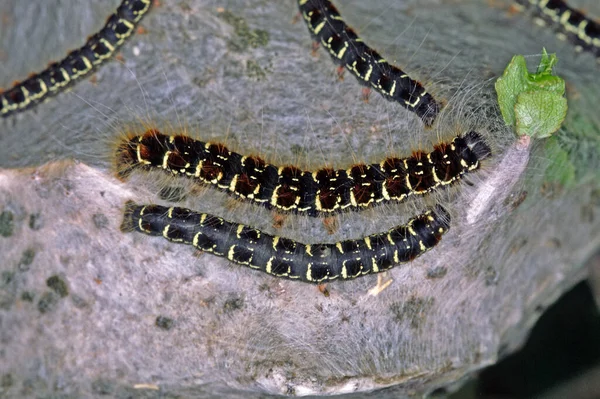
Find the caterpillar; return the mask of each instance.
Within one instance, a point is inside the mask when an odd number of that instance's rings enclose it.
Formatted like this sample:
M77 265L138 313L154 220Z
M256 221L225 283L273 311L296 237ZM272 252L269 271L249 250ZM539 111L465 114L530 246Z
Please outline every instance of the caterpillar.
M426 126L431 126L440 110L440 105L431 94L427 92L421 83L412 79L398 67L390 64L375 50L366 45L358 36L355 31L344 22L335 6L328 0L298 0L299 9L313 38L318 42L328 51L335 62L350 71L362 85L372 88L388 100L395 101L421 118Z
M136 169L159 169L176 176L188 177L200 183L213 186L235 197L252 201L271 209L313 216L327 216L347 210L356 210L387 202L401 202L413 195L424 195L440 187L448 186L460 180L464 174L479 169L481 161L491 154L491 150L478 133L471 131L463 136L458 136L448 143L438 143L430 154L420 151L407 158L389 157L377 164L356 164L347 169L322 168L315 171L308 171L292 166L275 166L256 156L245 156L230 150L222 144L199 141L184 135L166 135L155 129L149 129L144 134L125 139L118 144L115 159L118 178L125 179Z
M5 117L26 110L63 91L83 77L88 75L113 55L133 32L140 21L151 8L152 0L123 0L115 13L110 16L102 29L97 33L90 37L84 45L78 49L72 51L61 61L52 63L43 71L33 75L21 82L15 83L11 89L0 93L0 116Z
M338 279L347 280L370 274L386 271L398 264L410 261L437 245L443 234L449 230L450 217L447 211L438 205L434 211L428 211L409 220L407 224L395 227L386 232L374 234L360 239L342 241L331 244L304 244L287 238L266 234L254 228L230 222L213 215L195 212L186 208L136 204L129 200L125 206L124 216L121 228L122 232L136 231L153 236L162 236L172 242L191 245L198 249L274 276L311 283L322 283Z
M560 36L568 38L576 47L577 51L585 50L600 58L600 24L592 19L586 17L584 13L567 5L566 1L560 0L516 0L517 3L525 7L530 7L534 8L536 15L545 22L552 24L556 24L560 31Z

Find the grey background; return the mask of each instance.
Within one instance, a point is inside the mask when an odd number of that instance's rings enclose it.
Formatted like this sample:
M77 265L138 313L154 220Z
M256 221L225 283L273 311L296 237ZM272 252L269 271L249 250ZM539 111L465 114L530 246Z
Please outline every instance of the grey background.
M591 55L577 54L550 31L536 27L526 15L511 12L507 1L336 1L344 18L359 31L364 40L422 82L449 105L433 129L425 131L416 117L374 93L366 104L360 100L360 87L350 75L338 82L333 64L323 49L311 56L311 40L293 1L163 1L141 22L146 32L134 36L123 48L119 57L70 90L28 112L0 122L0 210L8 234L1 236L0 388L5 396L192 396L288 394L294 395L360 392L386 387L388 396L419 396L462 379L519 347L542 310L588 273L583 262L599 247L598 134L598 66ZM124 184L113 177L110 148L127 132L142 132L148 125L170 132L184 129L202 139L220 140L242 153L257 153L275 163L315 168L325 165L343 167L357 161L374 161L391 154L405 154L473 128L481 132L494 149L494 157L466 184L424 200L338 217L339 229L330 236L319 220L288 216L282 229L275 231L271 212L245 204L234 203L221 194L184 185L185 205L308 243L355 238L394 226L439 200L452 212L453 226L440 245L411 264L399 266L383 277L394 282L375 298L367 293L377 282L377 276L329 285L329 298L312 286L277 280L184 247L118 230L124 201L167 203L156 196L162 186L176 184L159 176L137 176ZM54 1L0 2L0 84L6 87L82 44L82 39L98 30L119 2ZM498 117L492 84L514 54L525 54L533 69L543 46L559 55L558 73L567 80L570 112L558 142L569 158L560 160L544 141L523 149ZM486 208L470 223L474 199L491 192ZM577 173L569 185L558 184L554 177L571 164ZM46 281L56 275L69 286L64 299ZM599 16L600 6L592 1L576 3ZM159 315L174 320L169 330L155 325Z

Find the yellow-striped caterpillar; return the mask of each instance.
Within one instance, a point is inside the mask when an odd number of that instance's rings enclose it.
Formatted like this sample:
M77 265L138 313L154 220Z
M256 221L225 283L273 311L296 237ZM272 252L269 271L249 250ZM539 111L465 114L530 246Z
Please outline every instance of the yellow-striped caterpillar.
M268 273L274 276L311 283L321 283L338 279L347 280L370 274L386 271L400 263L411 261L436 245L449 228L450 216L441 206L437 206L435 212L428 211L409 220L407 224L395 227L386 232L374 234L355 240L347 240L329 244L305 244L282 237L270 235L248 226L232 223L215 216L177 207L169 208L157 205L137 205L131 201L126 204L121 230L125 232L133 230L154 236L162 236L170 241L191 245L200 250L224 257L235 263Z
M561 35L569 39L572 43L576 45L576 50L580 51L584 50L593 53L596 57L600 57L600 24L592 19L585 16L585 14L578 10L568 6L566 2L562 0L514 0L520 5L534 8L535 14L545 22L551 24L555 24L559 30Z
M388 202L400 202L413 195L424 195L440 187L448 186L460 180L463 175L480 168L480 161L490 155L491 151L480 135L473 131L454 138L450 143L438 143L430 153L418 152L407 158L388 157L380 163L368 164L356 164L347 169L325 168L307 172L294 166L275 166L256 156L245 156L230 150L222 144L199 141L184 135L166 135L153 128L143 134L123 140L117 147L115 160L118 176L123 179L136 169L159 169L176 176L181 176L193 179L199 183L214 186L237 198L247 199L272 209L314 216L326 216L346 210L357 210Z
M110 16L102 29L97 33L90 37L82 47L69 53L62 61L52 63L43 71L33 75L24 81L17 83L10 89L0 93L0 116L6 117L12 114L23 111L36 105L64 90L81 78L88 75L105 61L114 55L119 48L134 31L138 23L151 8L152 0L123 0L115 13Z
M336 63L350 71L357 78L360 83L377 91L386 99L399 102L402 106L418 115L427 126L431 126L440 110L440 104L436 102L432 95L426 91L421 83L412 79L398 67L390 64L376 51L365 44L358 36L355 31L344 22L335 6L328 0L298 0L300 11L314 39L322 44L328 51Z

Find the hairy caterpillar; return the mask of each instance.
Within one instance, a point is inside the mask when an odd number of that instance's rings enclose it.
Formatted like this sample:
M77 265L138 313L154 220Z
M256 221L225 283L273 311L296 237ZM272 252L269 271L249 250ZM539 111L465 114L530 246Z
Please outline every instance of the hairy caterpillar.
M115 159L118 176L125 179L134 169L161 169L174 175L188 177L200 183L214 186L236 197L250 200L272 209L314 216L329 215L346 210L363 209L380 203L404 201L409 196L426 194L440 187L448 186L460 180L463 175L480 168L480 161L490 155L491 151L480 135L474 131L454 138L450 143L438 143L430 153L418 152L407 158L387 158L378 164L356 164L347 169L337 169L325 168L314 171L305 171L293 166L277 166L269 164L257 156L245 156L229 150L225 145L196 140L184 135L165 135L151 128L142 135L132 137L121 142L116 150Z
M188 244L202 251L226 258L235 263L265 272L274 276L311 283L321 283L338 279L345 280L388 270L397 264L410 261L437 245L443 235L449 228L450 216L441 206L437 206L435 212L428 211L412 219L405 225L398 226L386 232L374 234L355 240L346 240L331 244L305 244L282 237L270 235L248 226L232 223L216 216L195 212L185 208L173 207L169 208L157 205L138 205L131 201L126 204L121 230L125 232L133 230L154 236L162 236L172 242Z
M571 42L575 44L577 51L588 51L600 58L600 24L592 19L587 17L580 11L568 6L566 2L562 0L516 0L517 3L523 6L535 8L535 14L544 21L558 26L562 35L567 37Z
M355 31L343 21L336 7L328 0L298 0L300 11L313 37L327 49L334 61L349 70L358 80L361 84L372 88L380 93L386 99L399 102L402 106L418 115L427 126L431 126L440 110L440 104L436 102L432 95L426 91L421 83L412 79L398 67L390 64L376 51L365 44L358 36Z
M123 0L115 13L110 16L102 29L97 33L90 37L82 47L69 53L62 61L52 63L42 72L35 74L24 81L15 84L11 89L0 93L0 116L6 117L14 113L20 112L32 107L50 97L55 95L64 90L81 78L88 75L105 61L114 55L119 48L134 31L138 23L151 8L152 0Z

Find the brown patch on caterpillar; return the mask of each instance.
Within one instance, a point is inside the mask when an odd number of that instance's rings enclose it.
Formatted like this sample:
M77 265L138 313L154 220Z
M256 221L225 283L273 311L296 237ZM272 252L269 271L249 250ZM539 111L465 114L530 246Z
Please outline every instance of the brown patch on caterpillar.
M353 165L346 169L323 168L314 171L304 170L292 165L278 166L270 164L258 156L245 156L230 150L223 144L195 140L185 135L166 135L155 129L148 129L142 136L128 135L116 145L114 163L118 178L126 179L133 170L160 170L173 176L187 179L199 184L218 188L235 198L250 201L280 212L291 212L313 216L327 216L346 211L365 209L379 204L404 201L410 196L427 194L439 188L449 186L460 180L464 174L479 169L481 161L491 155L491 151L480 135L474 131L455 137L452 141L435 145L432 152L416 151L408 158L389 157L378 163Z
M511 17L512 16L519 13L523 10L522 6L513 4L511 4L508 9L508 13Z
M339 222L337 218L333 217L328 217L324 219L323 220L323 224L329 235L336 233L339 228Z
M277 213L274 213L273 218L273 222L272 227L276 229L278 229L282 228L284 223L286 219L286 215L281 214Z
M72 51L61 61L50 63L46 69L38 73L30 75L26 80L14 83L12 88L0 92L0 116L5 117L28 109L65 90L88 75L106 61L116 54L118 50L134 32L137 25L151 8L151 0L123 0L115 13L110 16L102 29L97 33L88 38L87 42L80 48Z
M199 258L203 256L204 255L204 251L200 250L196 250L194 251L192 256L196 257L194 258Z
M326 297L329 297L330 295L330 293L327 287L327 284L318 284L318 288L321 293Z
M368 103L370 98L371 90L372 89L367 87L362 89L361 98L362 101L366 103Z
M378 92L388 100L397 102L403 107L419 116L426 126L431 126L443 106L425 89L421 83L410 78L406 73L396 66L390 64L375 50L367 46L358 36L355 31L344 22L335 6L328 0L298 0L299 9L315 42L320 43L329 53L334 61L348 70L356 77L359 83ZM368 102L368 96L363 89L363 100Z
M237 209L240 205L240 203L233 198L230 198L225 201L225 209L229 210L229 211Z
M345 70L343 66L338 66L336 70L336 75L337 73L338 80L343 81L344 79L344 72ZM317 44L317 49L318 47L318 42Z
M311 48L311 56L316 57L318 56L319 44L318 42L313 41ZM340 73L338 73L338 77L340 77ZM343 75L342 73L341 79L343 79Z
M449 229L450 217L447 211L439 205L435 209L413 217L404 225L397 226L385 232L373 234L362 238L330 243L305 244L283 237L270 235L252 227L230 222L213 215L195 212L185 208L154 205L137 205L130 201L125 206L121 230L125 232L133 230L152 236L160 236L172 242L191 245L195 248L229 260L233 262L274 276L316 284L323 284L329 281L354 279L365 275L383 272L401 263L409 262L435 246Z

